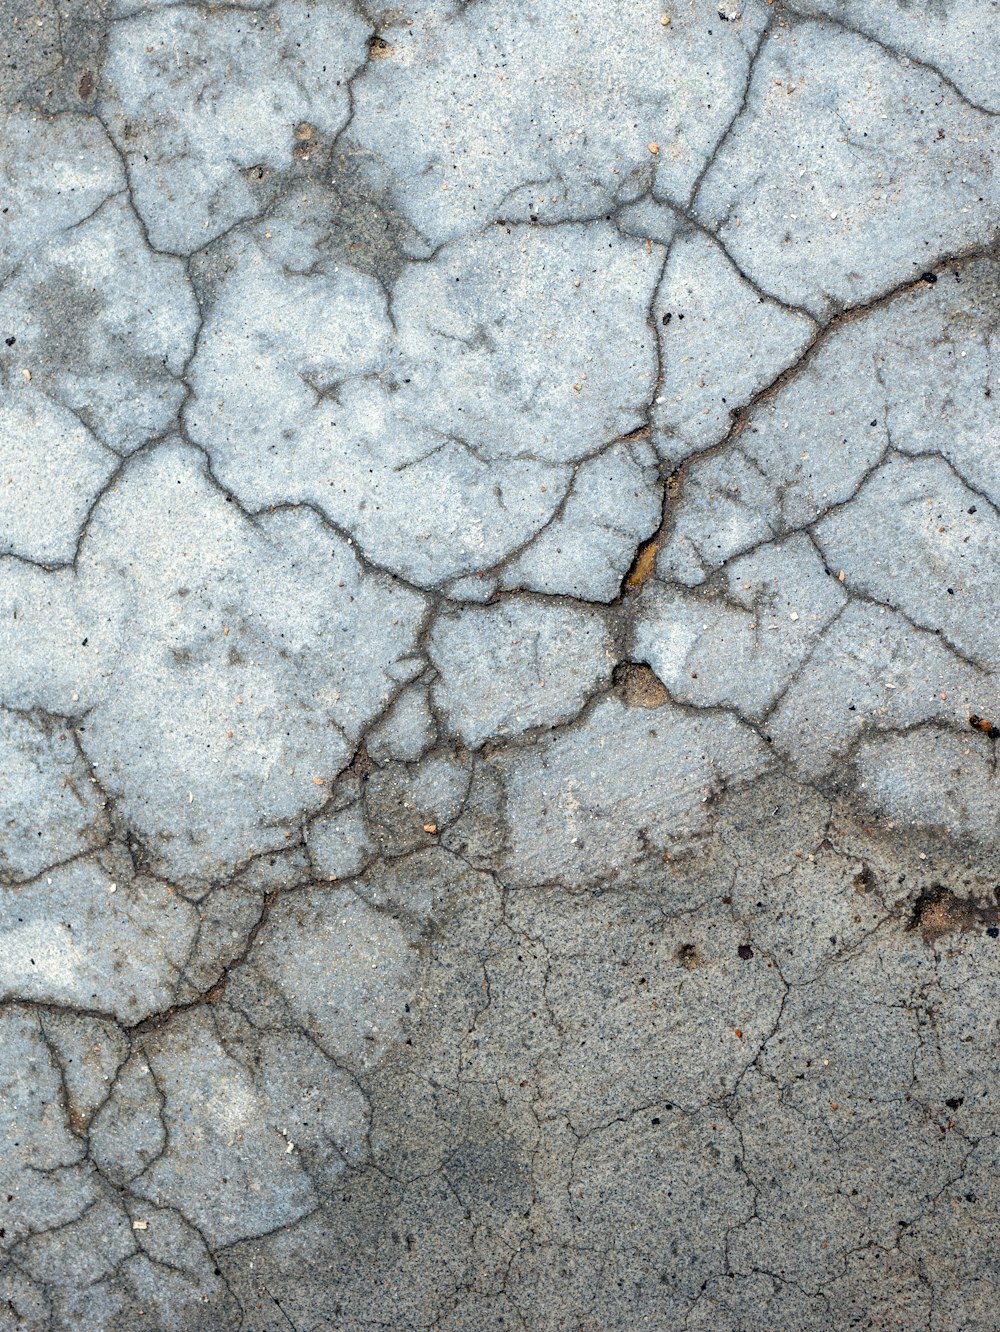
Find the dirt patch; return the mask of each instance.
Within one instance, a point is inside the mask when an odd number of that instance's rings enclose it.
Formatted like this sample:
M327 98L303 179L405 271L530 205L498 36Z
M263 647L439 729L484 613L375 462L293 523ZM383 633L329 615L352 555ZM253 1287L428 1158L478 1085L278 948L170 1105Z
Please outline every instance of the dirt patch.
M344 771L343 776L349 778L356 778L365 783L375 770L375 765L364 746L361 746L350 763Z
M934 885L922 891L914 906L909 928L920 931L925 941L929 944L946 935L954 933L971 933L996 928L1000 913L996 906L981 906L973 898L962 898L942 885Z
M613 674L613 683L618 694L627 707L652 709L661 707L669 701L669 692L649 666L639 663L623 662L616 667Z

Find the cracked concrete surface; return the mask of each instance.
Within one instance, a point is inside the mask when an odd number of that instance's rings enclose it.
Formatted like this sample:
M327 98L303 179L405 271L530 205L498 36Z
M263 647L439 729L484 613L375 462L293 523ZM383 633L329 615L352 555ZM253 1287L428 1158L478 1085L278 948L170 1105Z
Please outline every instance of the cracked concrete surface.
M363 0L0 0L0 1326L45 1332L633 1332L994 1332L1000 1291L993 1267L1000 1160L1000 636L1000 171L998 0L544 0L428 0L383 10Z

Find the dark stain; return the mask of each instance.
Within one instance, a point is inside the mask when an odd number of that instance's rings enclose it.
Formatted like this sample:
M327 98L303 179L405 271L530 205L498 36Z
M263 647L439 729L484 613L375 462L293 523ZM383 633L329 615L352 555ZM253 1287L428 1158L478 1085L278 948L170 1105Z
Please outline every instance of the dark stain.
M676 955L676 960L685 970L692 971L704 965L704 961L696 945L688 942L679 948Z
M864 895L875 891L877 883L874 873L867 864L862 866L861 870L855 875L854 882L855 891L859 894Z
M403 268L406 256L426 254L426 244L400 211L394 192L386 180L384 166L375 154L356 149L335 156L324 174L323 193L311 192L316 201L316 219L324 236L318 249L332 264L347 263L354 268L372 275L387 288L391 289Z
M0 95L6 108L17 102L49 114L81 109L92 98L97 86L96 71L101 68L110 21L108 0L74 0L70 3L57 3L53 0L5 0L0 8Z
M368 753L366 748L362 745L358 750L351 762L345 770L343 776L349 778L354 777L365 783L375 770L375 765Z
M926 943L932 943L943 936L955 933L972 933L996 929L1000 915L996 906L980 906L974 899L961 897L943 885L935 884L922 890L914 905L908 929L920 931Z
M60 265L32 285L30 297L31 307L37 316L37 327L31 339L32 371L35 376L68 370L74 373L82 373L97 367L105 369L109 351L97 334L106 302L103 292L82 280L78 272Z

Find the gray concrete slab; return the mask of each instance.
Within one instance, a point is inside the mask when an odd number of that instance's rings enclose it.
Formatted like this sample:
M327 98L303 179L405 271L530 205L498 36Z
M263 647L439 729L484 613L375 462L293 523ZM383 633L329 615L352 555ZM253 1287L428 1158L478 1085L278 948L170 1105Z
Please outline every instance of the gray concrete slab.
M384 10L363 0L0 0L0 1326L31 1332L890 1332L995 1332L999 1292L993 1257L1000 1192L1000 383L1000 11L996 0L425 0Z

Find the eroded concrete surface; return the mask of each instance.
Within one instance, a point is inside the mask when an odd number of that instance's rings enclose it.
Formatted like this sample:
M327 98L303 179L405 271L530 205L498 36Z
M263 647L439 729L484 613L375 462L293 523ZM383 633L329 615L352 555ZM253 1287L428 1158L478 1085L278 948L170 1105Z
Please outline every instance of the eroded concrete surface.
M668 7L631 0L432 0L385 11L345 0L199 5L130 0L7 0L3 5L0 280L0 1325L26 1329L333 1330L990 1330L996 1328L1000 1136L1000 637L1000 441L997 372L1000 97L996 0L683 0Z

